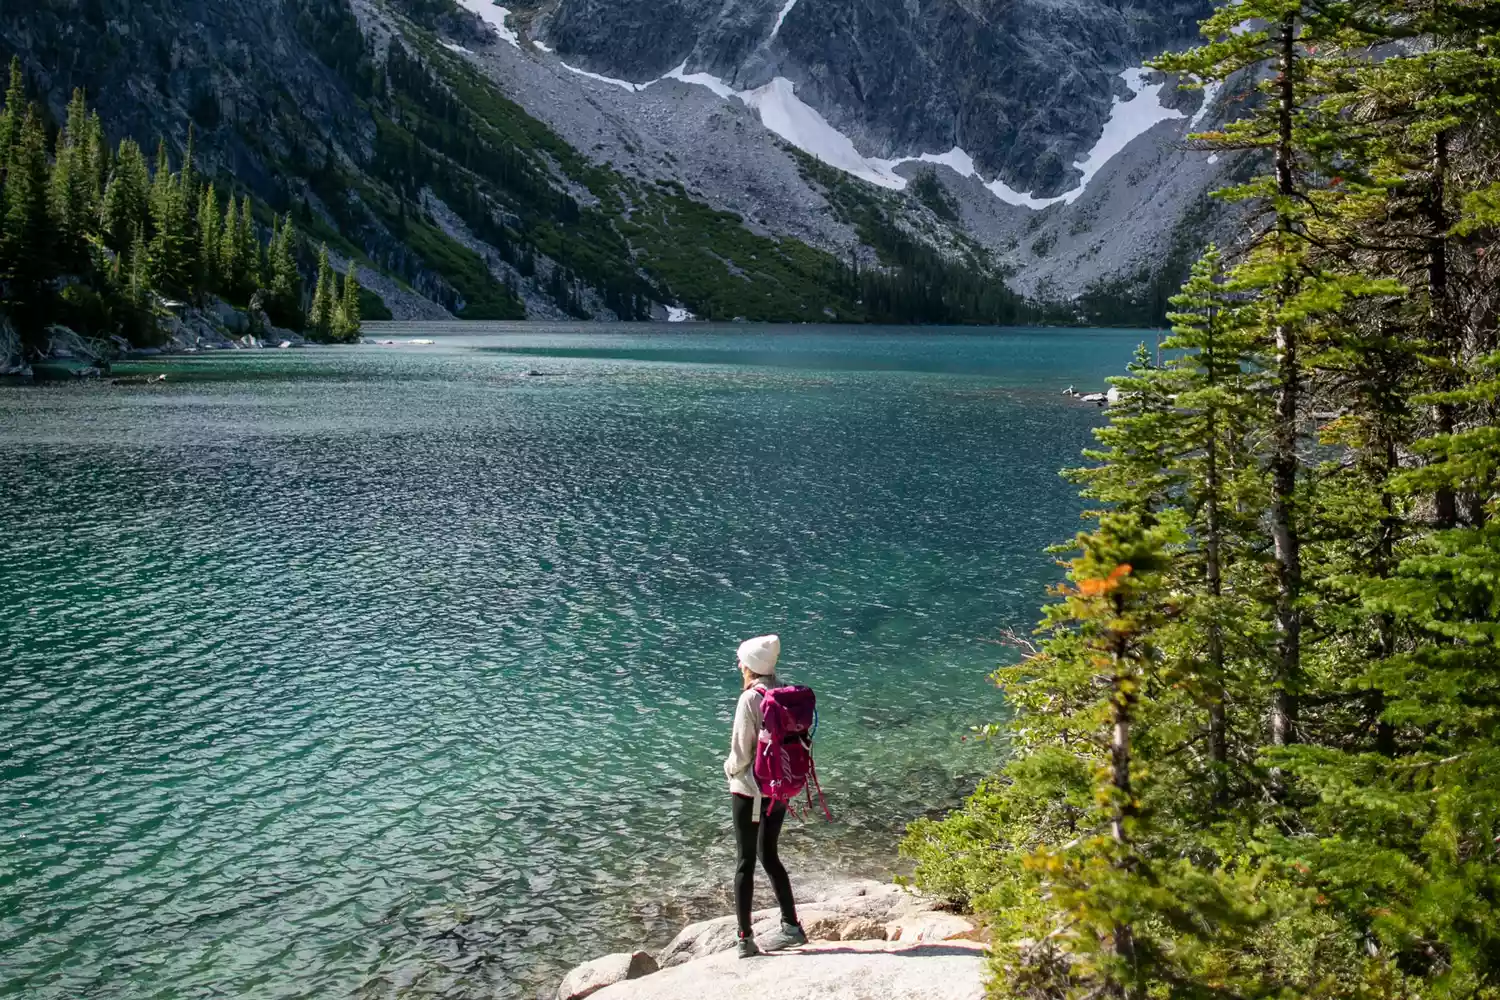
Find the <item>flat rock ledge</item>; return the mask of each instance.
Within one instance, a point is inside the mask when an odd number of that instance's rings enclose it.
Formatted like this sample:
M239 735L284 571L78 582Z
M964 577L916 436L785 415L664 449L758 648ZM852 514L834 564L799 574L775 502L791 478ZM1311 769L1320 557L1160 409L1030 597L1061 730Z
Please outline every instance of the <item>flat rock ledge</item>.
M975 929L970 922L896 886L869 881L842 885L799 903L799 916L811 942L802 948L779 950L779 914L774 909L756 911L754 929L764 955L744 960L737 958L735 921L732 915L690 924L654 957L644 952L623 953L588 962L571 972L558 990L558 1000L738 1000L982 1000L985 948L973 939Z

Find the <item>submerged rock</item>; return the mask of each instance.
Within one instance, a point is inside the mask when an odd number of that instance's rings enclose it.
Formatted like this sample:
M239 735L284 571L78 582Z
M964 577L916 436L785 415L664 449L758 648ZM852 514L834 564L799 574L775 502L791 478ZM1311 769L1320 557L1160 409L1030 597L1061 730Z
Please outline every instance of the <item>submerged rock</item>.
M583 1000L609 985L639 978L658 971L657 961L647 952L638 951L608 955L583 964L570 971L559 987L557 994L558 1000Z

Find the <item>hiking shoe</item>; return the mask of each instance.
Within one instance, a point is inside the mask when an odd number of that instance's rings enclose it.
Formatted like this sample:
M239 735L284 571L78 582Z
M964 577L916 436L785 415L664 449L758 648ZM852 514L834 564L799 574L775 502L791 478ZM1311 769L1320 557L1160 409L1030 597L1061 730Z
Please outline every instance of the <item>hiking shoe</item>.
M738 939L737 951L739 959L744 959L754 957L762 953L751 935L740 935Z
M808 939L800 923L788 923L782 922L781 931L784 941L778 946L784 948L795 947L807 944Z

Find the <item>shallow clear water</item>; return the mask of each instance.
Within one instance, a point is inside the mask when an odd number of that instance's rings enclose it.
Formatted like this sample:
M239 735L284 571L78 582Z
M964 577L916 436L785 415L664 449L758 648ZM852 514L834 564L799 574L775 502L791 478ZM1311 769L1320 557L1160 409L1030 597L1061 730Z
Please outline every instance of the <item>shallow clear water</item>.
M129 370L169 373L165 386L95 384L0 390L0 995L45 998L530 996L578 959L669 935L684 919L727 905L727 799L719 767L737 687L734 644L761 631L782 633L786 678L815 685L821 702L817 762L837 822L790 825L784 842L794 879L889 871L898 830L911 817L952 804L994 760L962 734L1004 710L983 677L1002 654L991 641L1004 625L1029 625L1054 567L1041 548L1075 530L1078 503L1055 471L1074 460L1101 415L1058 395L1067 384L1096 388L1125 362L1141 334L1063 331L980 333L761 330L601 333L594 327L382 327L374 336L436 336L439 343L156 359Z

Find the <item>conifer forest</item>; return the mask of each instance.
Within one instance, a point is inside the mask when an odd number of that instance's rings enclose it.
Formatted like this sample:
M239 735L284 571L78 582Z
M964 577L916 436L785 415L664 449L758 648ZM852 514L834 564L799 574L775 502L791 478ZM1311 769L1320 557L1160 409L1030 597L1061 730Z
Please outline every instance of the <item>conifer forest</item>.
M305 250L290 217L271 217L265 239L250 196L225 189L195 172L191 136L184 161L174 165L164 141L158 145L153 164L138 143L127 138L111 149L99 114L90 111L82 91L75 91L65 119L50 137L41 106L29 100L19 59L14 59L0 115L0 316L14 328L23 346L34 353L44 343L49 326L61 325L98 338L113 334L142 347L156 342L159 324L171 302L202 303L211 295L316 340L338 342L357 339L360 328L360 288L353 268L342 278L332 270L325 246L318 257L316 285L308 305L297 261Z
M992 994L1016 998L1175 997L1495 998L1500 995L1500 395L1500 293L1494 249L1500 218L1500 3L1483 0L1249 0L1224 6L1203 25L1204 44L1155 64L1200 85L1239 88L1240 119L1192 140L1205 150L1260 156L1260 174L1218 195L1246 207L1239 243L1205 253L1173 304L1174 332L1160 364L1144 350L1117 384L1123 397L1073 477L1096 508L1086 529L1059 551L1066 573L1036 631L1015 630L1013 661L993 675L1013 712L984 731L1007 749L1006 764L954 815L913 825L903 850L916 860L916 882L984 914L994 938Z

